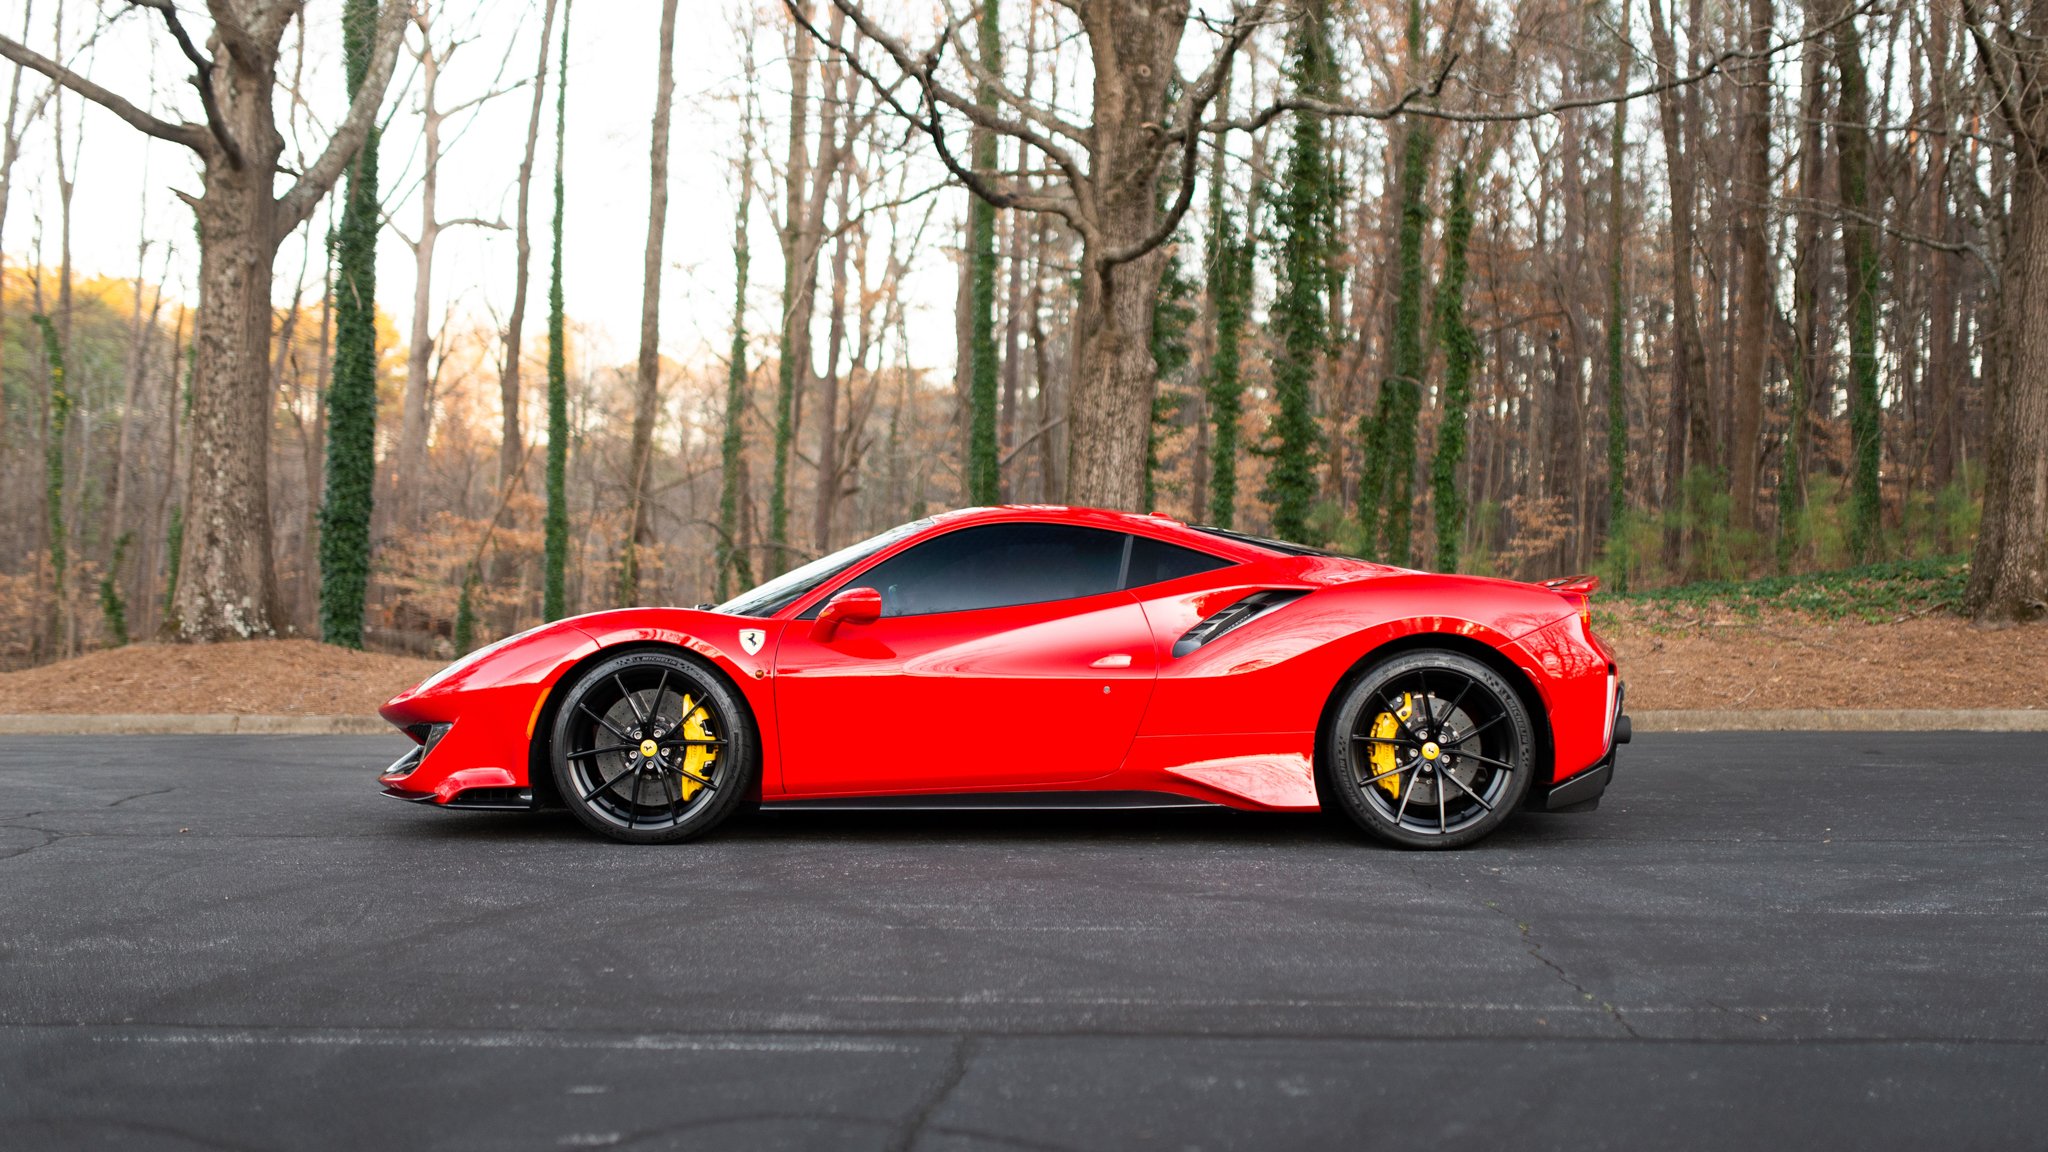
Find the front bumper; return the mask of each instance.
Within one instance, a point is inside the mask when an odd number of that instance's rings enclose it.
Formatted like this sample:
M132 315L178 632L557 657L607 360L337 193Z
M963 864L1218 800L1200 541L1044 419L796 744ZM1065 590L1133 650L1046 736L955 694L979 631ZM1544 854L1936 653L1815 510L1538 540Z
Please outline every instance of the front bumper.
M1603 757L1591 767L1551 786L1535 807L1546 812L1583 812L1597 809L1601 797L1612 780L1619 746L1632 740L1632 723L1623 710L1625 686L1617 685L1610 742Z

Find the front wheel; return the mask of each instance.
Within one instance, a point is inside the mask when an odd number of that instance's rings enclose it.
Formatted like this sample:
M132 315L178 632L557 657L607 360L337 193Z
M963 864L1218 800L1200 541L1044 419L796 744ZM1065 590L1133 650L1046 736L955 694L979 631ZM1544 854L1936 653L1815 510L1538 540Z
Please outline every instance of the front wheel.
M1369 669L1347 688L1323 749L1325 799L1373 836L1410 848L1454 848L1475 842L1495 830L1527 796L1535 766L1535 739L1527 709L1514 689L1496 672L1469 656L1445 650L1420 650L1395 656Z
M564 803L583 825L614 839L634 843L666 843L691 839L710 831L740 807L752 791L758 764L740 701L722 678L696 660L670 652L637 650L597 663L571 682L556 713L549 753L555 778Z

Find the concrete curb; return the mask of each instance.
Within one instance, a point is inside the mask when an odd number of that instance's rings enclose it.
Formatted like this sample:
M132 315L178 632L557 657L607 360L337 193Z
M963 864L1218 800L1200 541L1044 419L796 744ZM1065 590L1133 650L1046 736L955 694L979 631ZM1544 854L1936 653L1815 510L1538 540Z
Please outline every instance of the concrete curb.
M64 714L0 714L0 735L212 735L235 734L296 735L355 735L396 733L396 729L375 714L335 716L301 715L185 714L68 715Z
M1630 711L1634 729L1639 732L1869 731L1908 731L2048 732L2048 708L2000 710L1901 710L1857 709L1765 710L1719 709ZM0 735L219 735L242 734L287 735L378 735L396 731L375 715L319 716L211 714L127 715L0 714Z
M2048 709L1966 710L1805 709L1779 710L1703 709L1679 710L1630 711L1633 727L1638 732L1790 731L1865 731L1869 732L1928 731L2048 732Z

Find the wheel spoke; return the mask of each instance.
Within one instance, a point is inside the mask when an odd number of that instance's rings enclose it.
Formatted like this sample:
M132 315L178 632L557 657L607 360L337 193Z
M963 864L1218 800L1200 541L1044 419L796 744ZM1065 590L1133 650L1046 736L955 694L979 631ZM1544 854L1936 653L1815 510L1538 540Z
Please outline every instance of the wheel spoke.
M678 784L669 780L667 773L662 773L661 778L665 791L670 792L670 818L672 827L680 821L681 797L681 790Z
M1471 677L1466 676L1464 686L1445 712L1446 723L1455 714L1472 687L1474 682Z
M643 727L648 723L648 717L642 710L639 703L633 693L627 689L620 675L614 674L613 679L628 703L635 717L637 723Z
M1439 774L1450 780L1462 791L1489 813L1493 811L1493 806L1481 797L1453 774L1447 770Z
M1419 764L1411 764L1384 771L1369 777L1362 781L1362 785L1369 786L1384 778L1405 772L1412 771L1419 767Z
M630 744L634 741L631 736L617 727L607 718L595 712L579 701L578 708L608 730L620 740Z
M1381 694L1383 703L1389 704L1389 714L1393 716L1410 739L1419 744L1423 742L1422 738L1400 715L1401 706L1393 702L1383 691Z
M1462 759L1467 759L1511 772L1516 770L1515 765L1510 762L1500 760L1473 753L1458 752L1453 754Z
M1416 674L1420 691L1419 695L1424 715L1425 728L1434 731L1438 726L1430 703L1431 695L1424 671L1418 667Z
M1475 727L1472 731L1460 736L1453 745L1461 745L1477 736L1498 722L1506 718L1507 713L1503 712ZM1464 752L1459 755L1466 755Z
M699 746L712 747L723 746L726 742L720 738L697 738L672 736L663 738L657 741L659 747L664 749L683 746Z
M663 668L649 711L648 721L651 722L659 719L662 701L669 672L668 668Z
M1414 784L1411 780L1409 787L1403 791L1401 801L1397 809L1395 820L1397 826L1401 825L1404 819L1406 810L1415 790Z
M1439 814L1439 825L1440 835L1447 835L1447 800L1440 779L1436 786L1436 797ZM1441 777L1449 774L1441 772L1436 775Z
M679 776L687 778L699 784L705 791L712 792L717 791L718 786L712 779L689 772L679 766L677 770Z
M629 751L637 746L632 744L620 744L569 753L567 759L576 760L613 752Z
M644 785L645 773L638 773L635 778L635 784L633 792L632 806L629 810L627 827L631 830L637 823L641 795Z
M1388 744L1396 747L1411 748L1419 747L1414 741L1388 737L1383 737L1360 734L1354 734L1351 739L1367 743Z
M589 803L597 796L610 788L630 772L634 771L634 765L630 764L617 774L599 784L587 792L581 795L581 799L585 804Z

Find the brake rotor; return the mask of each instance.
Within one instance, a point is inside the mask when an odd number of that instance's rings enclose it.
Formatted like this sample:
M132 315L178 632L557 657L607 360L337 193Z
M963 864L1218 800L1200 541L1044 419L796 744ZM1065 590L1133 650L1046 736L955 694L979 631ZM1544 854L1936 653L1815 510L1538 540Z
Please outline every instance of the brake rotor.
M1380 711L1370 726L1369 735L1375 739L1368 757L1374 784L1396 800L1402 798L1403 776L1412 776L1409 801L1430 805L1439 803L1439 784L1434 776L1446 773L1473 791L1480 766L1475 762L1457 755L1453 748L1459 734L1472 731L1476 724L1462 707L1456 708L1432 694L1425 697L1403 692L1399 711ZM1434 764L1435 774L1394 772L1400 764L1394 744L1382 742L1396 738L1421 709L1421 705L1440 718L1435 738L1419 752Z

